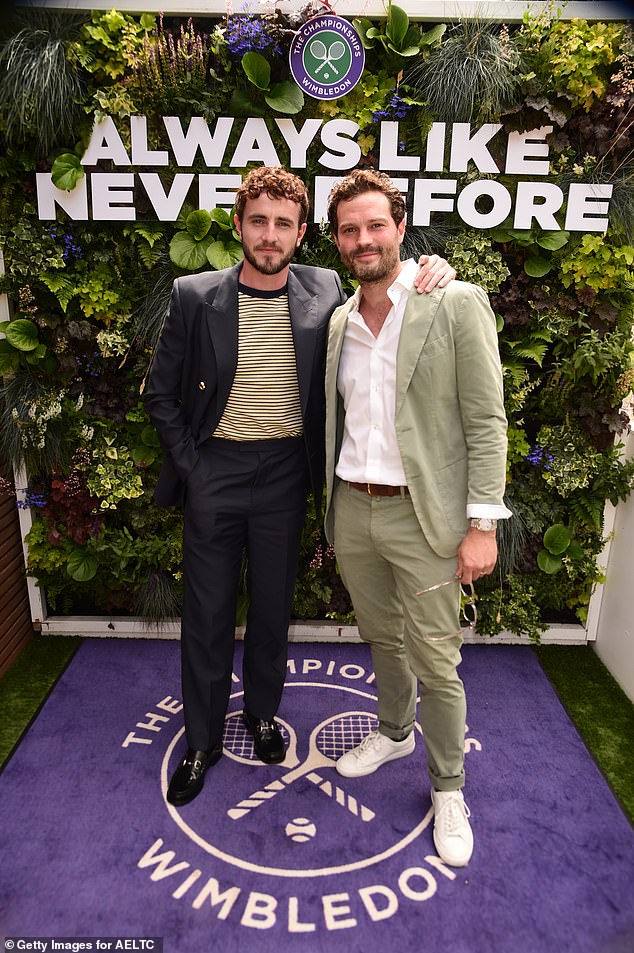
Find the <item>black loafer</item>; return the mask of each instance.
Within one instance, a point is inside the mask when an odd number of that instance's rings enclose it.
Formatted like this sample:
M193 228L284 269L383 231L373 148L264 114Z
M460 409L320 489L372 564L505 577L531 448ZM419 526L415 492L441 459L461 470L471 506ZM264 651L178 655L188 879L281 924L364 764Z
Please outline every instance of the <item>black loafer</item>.
M204 782L204 776L207 769L218 761L222 755L222 744L208 751L189 749L171 778L167 793L167 799L169 803L178 806L186 804L195 798L202 789Z
M275 764L282 762L286 754L286 748L278 725L272 720L258 719L252 716L245 710L243 714L244 723L253 737L255 752L260 760L266 763Z

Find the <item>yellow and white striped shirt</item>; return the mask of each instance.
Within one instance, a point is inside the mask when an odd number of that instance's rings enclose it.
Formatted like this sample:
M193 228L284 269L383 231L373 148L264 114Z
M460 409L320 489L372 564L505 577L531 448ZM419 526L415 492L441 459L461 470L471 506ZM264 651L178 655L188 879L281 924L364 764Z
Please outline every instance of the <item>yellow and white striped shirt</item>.
M237 368L228 401L213 436L233 440L271 439L302 435L303 428L295 354L287 295L285 290L274 294L247 289L240 284L238 299L239 326Z

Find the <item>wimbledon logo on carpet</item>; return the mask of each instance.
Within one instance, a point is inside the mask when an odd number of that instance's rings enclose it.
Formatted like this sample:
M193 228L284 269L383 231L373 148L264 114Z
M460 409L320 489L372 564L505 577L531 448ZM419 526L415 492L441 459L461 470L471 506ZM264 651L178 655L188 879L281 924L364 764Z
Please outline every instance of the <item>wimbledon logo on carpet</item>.
M155 701L121 745L155 760L158 818L147 818L154 837L137 863L157 885L168 884L173 898L235 927L295 934L358 929L407 913L450 888L457 875L435 855L432 837L432 817L421 728L417 724L415 754L391 763L366 778L345 779L336 772L335 761L376 727L377 699L373 673L362 666L329 657L327 646L311 646L310 657L294 646L278 720L289 749L282 765L265 765L256 758L251 738L242 724L243 691L237 674L225 724L223 759L207 773L203 792L192 802L179 810L165 801L168 781L186 747L179 700L170 695ZM465 727L465 753L481 752L481 743Z

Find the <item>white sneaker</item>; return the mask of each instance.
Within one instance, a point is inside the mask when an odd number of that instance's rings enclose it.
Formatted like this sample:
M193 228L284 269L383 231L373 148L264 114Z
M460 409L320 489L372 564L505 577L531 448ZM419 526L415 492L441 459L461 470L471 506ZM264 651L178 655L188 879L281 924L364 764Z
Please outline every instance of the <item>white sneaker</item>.
M373 731L365 737L361 743L338 759L336 766L337 772L345 777L352 778L368 775L374 772L382 765L390 761L405 757L413 753L415 746L414 730L403 741L395 741L377 731Z
M445 863L451 866L460 867L467 865L472 855L474 843L473 835L469 822L470 812L465 802L461 791L440 792L432 789L431 795L435 816L433 835L434 843L439 856Z

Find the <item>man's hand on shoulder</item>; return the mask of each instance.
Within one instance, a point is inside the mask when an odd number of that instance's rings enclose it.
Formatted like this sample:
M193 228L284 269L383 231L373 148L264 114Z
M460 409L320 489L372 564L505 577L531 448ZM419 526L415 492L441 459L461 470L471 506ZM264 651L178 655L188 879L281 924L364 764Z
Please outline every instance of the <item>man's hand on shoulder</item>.
M418 293L427 293L436 287L443 288L456 277L456 272L449 264L446 260L437 255L428 256L424 255L419 258L419 270L414 280L414 284Z

